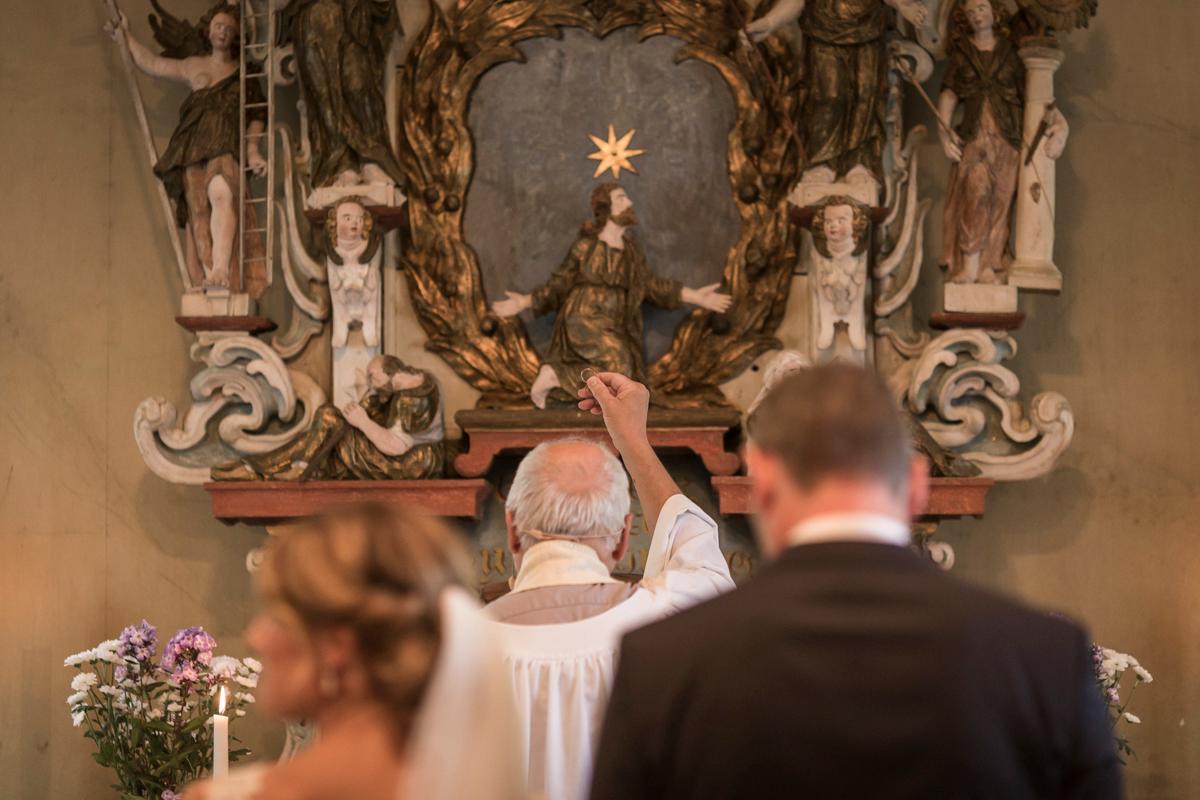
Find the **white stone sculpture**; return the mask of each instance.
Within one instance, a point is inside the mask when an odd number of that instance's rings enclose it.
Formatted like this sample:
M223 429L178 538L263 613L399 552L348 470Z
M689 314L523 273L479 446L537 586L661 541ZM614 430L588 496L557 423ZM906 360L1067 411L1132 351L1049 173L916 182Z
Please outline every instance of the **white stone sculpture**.
M227 461L231 455L270 452L308 428L317 409L325 402L325 393L307 374L289 368L275 351L260 339L238 334L205 333L192 348L192 358L206 366L191 381L192 404L181 422L175 405L161 397L148 398L138 405L134 419L134 437L145 463L162 478L173 483L198 485L208 481L212 464ZM272 419L286 423L285 429L265 431ZM216 420L217 441L210 440L209 429Z
M813 247L810 274L811 319L813 360L819 362L838 356L847 357L859 363L865 363L867 343L866 311L867 255L870 228L869 209L851 198L833 195L814 208L812 225ZM844 341L838 342L838 328L845 331Z
M920 417L933 411L937 419L924 419L924 425L938 443L979 466L985 476L1004 481L1028 480L1047 474L1072 441L1075 421L1069 402L1058 392L1044 392L1032 398L1027 416L1020 398L1020 380L1003 362L1017 355L1016 341L1007 333L957 328L931 340L917 358L904 364L899 381L893 382L912 413Z
M326 267L332 308L333 388L333 403L339 406L355 402L364 394L367 363L380 352L381 306L381 253L378 236L372 234L374 223L372 215L356 198L350 198L340 202L330 210L327 226L331 250ZM353 330L360 330L361 338L350 338Z

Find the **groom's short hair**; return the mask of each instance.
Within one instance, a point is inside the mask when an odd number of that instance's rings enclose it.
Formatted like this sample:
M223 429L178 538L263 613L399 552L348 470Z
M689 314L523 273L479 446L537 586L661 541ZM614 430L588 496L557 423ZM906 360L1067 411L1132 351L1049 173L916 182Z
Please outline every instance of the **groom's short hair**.
M907 426L882 380L874 373L860 367L846 364L834 364L802 369L778 381L748 418L747 429L754 445L781 460L790 479L799 487L810 488L828 477L855 477L885 481L896 493L906 490L912 456L912 448Z

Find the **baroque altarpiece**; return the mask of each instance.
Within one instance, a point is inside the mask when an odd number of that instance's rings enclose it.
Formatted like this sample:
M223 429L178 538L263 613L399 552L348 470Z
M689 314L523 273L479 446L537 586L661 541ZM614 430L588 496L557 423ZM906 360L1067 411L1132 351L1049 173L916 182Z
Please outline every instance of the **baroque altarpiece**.
M1044 476L1071 442L1074 425L1070 402L1052 389L1029 395L1013 370L1024 292L1061 292L1064 276L1054 261L1056 161L1069 155L1069 125L1054 96L1054 75L1064 59L1059 40L1096 14L1096 0L459 0L439 6L404 0L236 0L197 10L195 23L151 0L152 47L114 4L108 29L120 50L158 196L165 252L182 285L176 320L191 333L195 369L186 411L161 396L145 399L134 413L134 437L149 468L168 482L206 486L222 519L269 523L348 500L375 497L450 516L486 517L504 486L507 458L564 433L604 439L595 421L573 409L571 398L588 368L619 370L644 380L652 389L651 442L677 452L700 504L726 515L747 513L739 447L742 416L765 385L790 370L839 358L878 370L911 420L914 445L929 455L936 488L921 538L943 562L954 554L929 538L939 517L981 515L989 486ZM141 103L138 74L179 82L187 92L174 131L152 131ZM483 577L504 577L504 558L481 525ZM749 569L749 543L726 539L730 561Z

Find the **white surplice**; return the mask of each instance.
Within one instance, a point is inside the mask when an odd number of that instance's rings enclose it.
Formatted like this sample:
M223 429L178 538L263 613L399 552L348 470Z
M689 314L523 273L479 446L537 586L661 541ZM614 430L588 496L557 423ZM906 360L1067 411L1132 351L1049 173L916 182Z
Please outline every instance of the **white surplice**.
M625 633L710 598L734 586L718 542L716 523L689 499L677 493L664 504L652 538L643 578L627 598L598 615L563 623L521 625L498 622L505 667L512 684L521 725L519 735L526 757L529 796L557 800L583 800L589 792L592 763L617 663L620 640ZM588 582L587 573L595 571L594 582L608 581L607 571L595 572L599 559L590 565L583 545L550 540L530 548L515 583L514 593L559 585L580 585ZM581 559L572 566L567 556L574 547Z

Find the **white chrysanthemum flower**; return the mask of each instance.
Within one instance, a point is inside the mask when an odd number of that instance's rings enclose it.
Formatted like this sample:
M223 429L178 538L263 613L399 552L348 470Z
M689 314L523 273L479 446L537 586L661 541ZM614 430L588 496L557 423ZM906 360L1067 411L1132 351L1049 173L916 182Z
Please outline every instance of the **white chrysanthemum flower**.
M1150 672L1143 667L1139 665L1134 668L1135 672L1139 681L1146 684L1153 682L1153 677Z
M79 711L72 714L72 722L74 727L80 727L86 718L86 712L82 711Z
M1128 712L1124 712L1123 716L1125 720L1132 724L1140 724L1141 722L1140 718L1133 714Z
M256 702L254 695L246 692L239 692L234 695L236 699L243 703L252 704Z
M122 657L117 654L117 648L121 645L118 639L104 641L95 648L95 659L117 664L123 663Z
M243 664L252 671L257 673L262 671L262 663L251 657L247 657L242 660Z
M164 714L163 710L155 708L151 709L147 712L147 718L150 720L154 720L163 718Z
M95 658L95 651L88 649L67 657L64 661L64 666L78 666L86 662L92 662Z
M97 685L98 681L97 675L93 673L82 672L74 676L71 682L71 689L76 692L85 691L90 688Z
M108 685L101 685L98 690L101 693L115 698L123 693L115 687Z
M182 707L179 703L173 702L166 705L166 711L173 713L176 713L182 710Z
M226 679L232 678L237 672L242 663L236 658L225 656L215 656L212 660L210 667L213 674Z
M235 713L237 717L242 717L246 716L246 712L245 711L241 709L236 709Z
M88 699L89 695L87 691L79 691L69 696L65 702L70 706L74 706L79 704Z
M257 688L258 679L257 676L251 677L244 677L239 675L235 677L235 681L239 684L247 688Z

